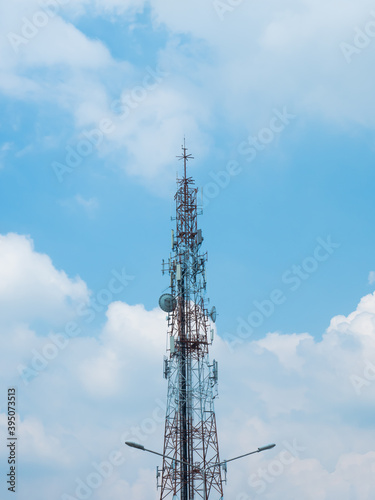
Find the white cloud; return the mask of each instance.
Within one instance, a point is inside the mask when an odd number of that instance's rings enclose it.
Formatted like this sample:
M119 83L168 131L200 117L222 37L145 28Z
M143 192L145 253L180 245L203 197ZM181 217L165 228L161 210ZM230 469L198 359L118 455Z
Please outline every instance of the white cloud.
M226 496L252 498L260 487L259 481L265 481L265 498L272 500L279 497L334 500L339 496L344 500L369 500L373 495L373 473L374 453L371 448L371 416L374 410L375 382L375 293L364 296L351 315L334 317L320 341L307 334L270 333L263 339L244 343L232 349L217 335L210 357L219 360L219 395L216 404L221 458L229 458L270 442L278 443L274 450L230 464ZM45 500L75 493L77 477L84 481L95 469L93 463L99 464L107 460L111 452L118 450L123 460L92 494L93 500L102 500L110 489L113 500L120 500L125 493L128 500L141 500L154 494L154 466L160 463L152 455L140 454L123 446L126 439L142 442L152 449L161 450L167 384L162 377L162 361L166 344L166 324L164 314L159 310L148 311L141 305L133 306L115 301L108 308L106 322L98 335L89 335L88 325L82 320L82 333L71 340L26 387L19 378L20 444L19 459L26 463L32 462L45 486L34 494L32 477L25 477L22 482L30 500ZM21 358L25 364L32 358L32 348L41 352L47 340L38 332L19 324L19 308L24 308L25 301L33 301L34 314L49 319L46 309L60 307L66 297L86 297L87 289L82 282L69 280L63 272L55 269L47 256L36 253L28 239L17 235L7 235L0 238L1 260L10 274L2 274L10 291L7 307L13 316L13 324L0 330L2 378L7 385L15 384L14 366ZM261 469L268 471L269 480L259 477ZM47 463L56 473L48 476ZM33 290L24 296L16 291ZM6 423L2 415L0 424L3 428Z
M344 41L353 41L356 26L366 25L371 19L371 2L364 0L354 6L352 2L334 0L323 2L294 1L286 9L277 2L268 5L242 3L220 21L211 2L180 3L177 8L173 2L154 0L152 4L155 22L166 26L172 33L169 43L160 52L160 60L170 74L156 91L151 94L123 123L117 123L115 132L108 137L110 146L125 147L128 154L125 167L126 171L148 180L160 177L164 183L163 170L170 167L170 160L173 156L184 132L196 147L196 155L203 157L207 150L203 145L208 143L206 130L214 131L219 116L225 116L225 125L241 142L248 132L254 133L268 121L274 107L285 107L299 119L320 119L341 127L354 122L370 127L374 126L373 116L367 104L372 94L369 64L375 39L348 65L339 46ZM193 37L187 45L174 41L182 32Z
M302 334L298 335L294 334L288 335L287 339L282 335L275 333L267 335L265 338L257 342L259 346L271 352L275 353L278 358L280 363L286 368L301 371L303 364L303 359L297 355L297 349L301 341L308 339L312 339L312 337L307 334Z
M373 284L375 281L375 273L374 271L370 271L369 275L368 276L368 282L369 284Z
M65 453L62 449L60 441L56 436L51 435L47 435L45 430L40 420L34 417L33 417L22 420L18 423L19 435L19 439L22 440L22 450L23 456L34 457L40 463L48 463L51 461L64 464L67 460Z
M95 98L95 94L101 86L100 70L105 69L109 72L115 63L105 45L98 40L90 39L71 23L62 17L68 7L72 8L74 4L61 6L54 11L42 8L40 3L33 0L22 0L13 3L3 10L0 22L0 30L3 35L0 42L0 71L2 76L0 86L2 92L15 98L41 102L59 103L66 107L69 103L69 113L73 114L83 95L88 94L94 87L93 103ZM77 79L81 76L84 81L77 85ZM93 78L94 71L99 71L98 76Z
M113 116L115 127L114 132L108 136L108 146L104 145L104 148L111 149L114 143L118 147L125 146L127 153L127 159L121 164L128 174L142 178L152 180L153 185L159 187L170 180L171 158L175 165L175 157L179 152L179 147L186 135L189 144L194 143L194 154L199 155L206 152L208 139L205 134L200 132L200 124L204 123L206 113L198 100L190 103L185 94L167 83L169 76L165 76L166 82L161 84L160 88L150 92L145 101L140 104L124 121Z
M208 149L208 137L213 135L218 123L239 142L250 133L254 133L268 121L274 107L286 107L300 119L326 120L340 127L355 122L368 127L374 127L374 119L368 104L372 95L371 60L375 42L372 37L348 65L340 47L343 42L353 43L357 26L363 30L372 19L372 2L365 0L356 3L336 0L312 2L305 0L294 0L285 7L274 1L266 5L243 2L226 13L221 21L212 2L183 2L178 4L168 1L152 0L151 5L154 28L167 27L169 38L165 47L159 46L158 58L169 74L122 122L113 115L111 104L116 97L103 75L111 76L111 81L122 82L123 95L135 89L147 68L115 60L103 41L89 39L73 24L82 16L110 16L111 22L132 22L134 13L143 9L147 3L140 1L76 1L63 6L16 55L6 36L0 44L3 91L19 98L53 102L69 113L75 121L77 139L84 128L96 127L103 118L111 117L117 127L100 149L100 155L110 155L131 175L136 175L153 187L158 176L161 185L165 184L164 172L169 169L184 134L195 146L195 154L203 158ZM0 29L5 33L22 31L22 17L31 19L40 8L39 3L22 1L6 9ZM180 41L181 33L189 36L189 42Z
M56 324L66 321L75 315L74 308L77 304L88 302L88 290L85 283L78 277L70 279L65 272L56 270L48 256L35 251L32 240L24 236L11 233L7 235L0 235L0 284L1 322L12 321L19 323L44 320Z
M162 328L164 315L160 310L146 311L142 305L130 306L120 302L114 302L109 307L107 313L107 321L100 340L94 353L87 357L79 369L79 378L87 390L96 397L119 396L124 389L135 396L136 392L131 388L132 380L131 374L133 370L138 371L140 363L148 366L160 363L164 352L164 336ZM153 389L145 387L144 391L153 399L152 394ZM140 371L139 376L144 379Z
M102 42L88 38L74 26L56 17L33 39L20 55L19 63L27 67L46 67L56 65L63 65L71 71L78 69L81 71L88 69L95 69L104 68L111 65L113 62L109 52Z

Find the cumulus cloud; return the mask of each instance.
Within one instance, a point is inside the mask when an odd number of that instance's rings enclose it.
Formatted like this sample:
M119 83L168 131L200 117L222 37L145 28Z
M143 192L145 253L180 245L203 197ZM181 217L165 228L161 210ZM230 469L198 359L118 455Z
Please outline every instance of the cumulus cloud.
M218 59L207 78L204 88L205 93L217 91L216 99L220 93L228 117L238 119L250 125L250 120L262 119L262 109L268 113L275 103L290 105L294 111L335 121L342 119L374 125L370 112L366 107L366 99L359 95L360 90L365 91L367 96L369 91L367 71L362 80L357 75L366 71L366 62L371 56L372 36L362 43L362 49L353 54L353 66L349 65L342 52L341 45L345 41L354 45L358 28L364 30L367 24L373 22L371 1L363 0L354 6L352 2L333 0L326 2L293 1L286 7L277 2L258 4L243 2L227 11L223 16L218 16L212 5L195 2L195 9L191 9L191 4L173 7L172 3L153 0L153 5L159 22L165 24L176 33L187 33L207 43L217 54ZM353 85L358 91L353 94ZM216 86L208 85L214 81Z
M175 158L178 148L183 141L184 134L194 143L194 153L199 155L206 152L205 140L209 141L205 134L200 133L200 125L205 121L205 113L199 100L191 103L185 94L168 83L168 72L157 89L148 92L144 100L135 106L135 110L129 110L129 115L124 119L111 115L115 126L114 132L107 137L108 141L107 149L113 148L113 144L118 148L125 145L127 154L127 160L120 163L128 174L145 179L151 179L159 187L170 178L171 158Z
M2 300L7 300L8 326L0 329L2 379L5 385L15 384L19 387L20 439L20 460L24 463L32 463L44 488L34 489L34 477L23 477L21 497L40 500L74 495L81 482L87 485L87 479L104 463L110 463L108 477L103 476L100 486L90 489L93 500L102 500L110 489L113 499L143 500L156 494L154 487L154 466L160 463L155 458L126 448L124 440L139 441L152 449L161 450L167 385L162 376L162 361L166 345L166 324L164 314L158 309L148 311L141 305L129 305L120 301L109 304L104 327L95 335L82 324L82 333L68 340L26 386L14 366L20 358L30 363L35 353L42 354L48 339L37 330L27 326L37 315L53 323L49 309L65 311L65 299L79 300L87 296L87 287L79 280L73 280L54 268L48 256L36 253L29 238L11 234L0 238L1 260L3 266L1 283L7 282L8 294L3 293ZM215 400L222 459L229 458L271 442L277 442L277 449L229 464L229 482L225 491L227 496L249 498L262 494L271 500L279 497L334 500L339 496L344 500L369 500L375 493L372 485L374 454L371 446L375 388L375 293L362 298L355 311L346 316L335 316L319 341L307 333L270 333L261 339L231 346L217 335L210 355L219 361L219 399ZM20 325L19 314L29 300L33 305L33 314L25 314ZM0 417L0 425L5 433L6 421L4 413Z
M230 355L226 352L226 346L223 342L215 356L221 360L221 397L226 399L225 404L234 409L225 415L218 413L220 428L225 430L222 435L222 445L225 450L233 445L233 435L237 438L235 442L240 450L251 449L264 442L275 441L278 445L273 457L264 455L255 461L255 465L238 464L235 484L227 487L233 496L242 490L246 498L252 498L255 493L264 493L266 498L274 499L286 496L293 498L335 498L339 495L349 500L353 495L357 498L369 499L374 492L371 487L363 489L363 483L370 484L373 452L367 441L369 437L369 416L373 410L375 390L375 327L374 323L375 297L372 293L361 300L356 310L347 316L336 316L319 342L307 334L269 334L263 339L245 344ZM294 441L301 450L294 457L289 455L289 463L286 454ZM361 475L354 472L357 465L362 470ZM239 394L244 396L239 404ZM347 472L351 468L350 480ZM230 391L236 385L236 391Z
M78 277L70 279L64 271L59 271L54 267L50 258L45 254L35 252L32 240L25 236L12 233L6 235L0 235L0 282L1 322L14 321L18 323L31 323L35 320L44 320L54 324L67 320L75 315L74 306L88 301L88 289L85 283Z
M195 144L195 153L203 158L207 151L208 137L214 135L218 122L238 142L267 123L274 107L285 107L302 120L320 120L342 127L356 123L370 128L374 126L373 114L368 104L372 96L371 61L374 44L371 28L373 20L371 1L365 0L356 3L336 0L312 2L301 0L290 2L287 7L275 1L266 5L242 2L227 9L220 16L214 2L179 2L152 0L149 4L141 0L117 1L97 1L75 0L63 6L53 15L49 15L47 24L37 28L37 33L15 47L7 35L0 42L2 92L15 97L40 102L49 101L71 117L76 128L67 140L77 142L84 129L97 128L104 118L111 119L115 127L99 149L99 157L110 157L128 172L154 187L156 179L165 184L163 173L168 169L184 134ZM79 19L104 16L114 23L120 20L132 25L135 13L144 11L147 4L151 9L150 29L165 30L168 34L167 41L155 49L154 61L161 64L168 74L155 89L142 98L142 81L148 65L114 59L105 41L90 38L77 27ZM4 34L22 34L25 17L32 23L36 12L44 12L38 2L22 0L6 8L0 27ZM114 112L114 103L128 97L133 91L138 97L130 97L127 115ZM343 48L345 43L355 47L349 60Z
M52 11L42 7L38 2L33 0L16 2L2 12L0 28L3 35L0 44L2 82L0 87L3 92L16 97L42 100L49 99L54 99L59 96L51 88L49 84L54 71L58 72L56 83L61 79L61 68L65 70L65 80L69 79L74 73L111 66L113 61L107 48L97 40L90 40L72 24L61 17L64 10L63 6ZM39 77L34 74L35 69L39 69ZM51 76L47 77L45 72L42 76L41 69Z

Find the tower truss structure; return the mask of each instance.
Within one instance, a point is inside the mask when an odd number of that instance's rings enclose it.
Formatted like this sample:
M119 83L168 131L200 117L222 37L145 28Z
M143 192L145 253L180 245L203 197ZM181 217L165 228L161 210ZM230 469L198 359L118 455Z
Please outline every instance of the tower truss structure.
M206 278L205 267L208 254L202 250L202 231L198 229L197 220L201 212L197 204L198 191L192 178L187 176L187 161L192 158L184 144L182 148L182 155L178 157L184 164L183 177L177 179L176 205L175 228L172 232L172 252L167 262L163 262L163 275L166 271L170 276L170 293L164 295L164 304L160 305L168 314L168 336L167 355L164 360L164 376L168 382L167 404L165 425L163 459L162 469L157 474L160 478L160 500L168 499L175 500L223 500L223 482L220 462L214 402L217 392L218 369L216 360L209 362L209 346L213 340L213 330L209 321L216 320L216 311L213 307L209 314L206 296Z

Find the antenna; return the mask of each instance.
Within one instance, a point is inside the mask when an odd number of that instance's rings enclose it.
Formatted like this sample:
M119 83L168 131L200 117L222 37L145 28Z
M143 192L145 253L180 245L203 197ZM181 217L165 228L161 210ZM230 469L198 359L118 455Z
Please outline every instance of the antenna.
M214 305L211 310L209 315L213 322L214 323L216 322L217 316L216 308Z
M167 354L163 372L168 384L163 455L163 466L157 470L161 473L160 486L160 500L214 500L223 497L223 485L214 407L214 399L217 395L218 363L209 364L209 347L213 339L210 320L216 322L216 310L214 306L208 313L208 300L206 296L205 266L208 254L202 249L204 239L201 231L198 227L197 189L192 178L187 176L187 162L194 157L188 153L184 136L181 155L176 158L184 161L184 176L177 179L175 228L172 234L172 255L163 266L170 275L170 290L159 298L159 304L162 310L168 313Z
M166 319L168 323L166 355L163 360L163 375L168 384L163 453L152 451L139 444L132 442L125 442L129 446L163 457L163 465L156 471L157 487L160 491L160 500L223 500L223 485L226 481L227 463L274 447L274 444L260 447L257 450L220 462L214 400L217 395L218 371L218 361L209 362L209 348L214 338L214 329L212 323L216 323L217 315L215 306L208 312L209 300L206 296L206 270L207 253L202 250L204 238L197 222L200 212L197 207L197 189L192 178L186 176L186 163L192 156L188 154L184 137L183 154L177 158L184 159L184 178L177 178L177 190L174 198L176 206L175 227L172 231L171 242L172 252L167 262L163 260L162 271L170 274L169 293L163 293L159 299L160 308L168 314Z
M187 168L187 161L190 159L194 159L194 158L191 154L187 154L187 151L188 149L185 144L185 135L184 138L184 142L182 146L181 146L183 153L182 155L176 157L180 160L184 159L184 177L186 180Z

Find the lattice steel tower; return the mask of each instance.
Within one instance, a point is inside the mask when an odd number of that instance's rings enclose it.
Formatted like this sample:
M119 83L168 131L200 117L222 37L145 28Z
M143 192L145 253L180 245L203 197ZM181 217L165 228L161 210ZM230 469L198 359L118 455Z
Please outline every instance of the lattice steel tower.
M160 297L159 305L168 315L168 340L167 355L164 360L164 376L168 381L167 408L166 413L162 469L157 474L160 478L160 499L183 500L217 500L223 498L223 481L220 463L214 403L214 399L217 394L217 380L218 376L217 361L209 362L209 345L214 341L210 321L216 321L216 311L214 307L208 313L208 301L205 297L206 287L205 264L208 256L202 249L203 236L197 225L197 218L202 212L197 203L198 191L192 178L187 176L187 161L192 158L184 144L182 148L182 155L178 157L184 164L183 177L177 179L176 205L175 228L172 232L172 252L167 262L163 262L163 273L168 272L170 276L170 291Z

